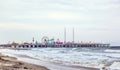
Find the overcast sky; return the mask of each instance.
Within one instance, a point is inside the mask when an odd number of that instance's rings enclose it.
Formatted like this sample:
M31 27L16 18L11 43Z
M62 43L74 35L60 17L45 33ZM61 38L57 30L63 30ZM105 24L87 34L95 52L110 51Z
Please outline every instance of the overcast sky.
M0 43L6 43L14 41L19 42L31 42L33 37L38 41L40 42L42 37L44 36L48 36L50 38L55 38L55 40L59 38L62 42L64 39L64 29L66 26L67 32L67 41L72 41L72 30L74 26L75 32L75 42L81 42L79 41L87 42L91 41L93 42L97 42L110 43L113 45L120 45L120 0L0 0Z

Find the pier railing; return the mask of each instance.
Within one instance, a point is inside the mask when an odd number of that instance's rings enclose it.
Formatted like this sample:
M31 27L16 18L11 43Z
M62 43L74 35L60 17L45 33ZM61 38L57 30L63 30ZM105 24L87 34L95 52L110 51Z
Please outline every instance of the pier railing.
M99 48L100 46L100 48L109 47L111 45L109 44L81 44L77 43L79 44L75 43L77 44L53 44L55 45L49 44L22 44L14 45L10 44L6 45L1 45L1 47L12 48L43 48L43 47L45 48L49 47L56 48L70 48L83 47L92 47L97 48L95 47Z

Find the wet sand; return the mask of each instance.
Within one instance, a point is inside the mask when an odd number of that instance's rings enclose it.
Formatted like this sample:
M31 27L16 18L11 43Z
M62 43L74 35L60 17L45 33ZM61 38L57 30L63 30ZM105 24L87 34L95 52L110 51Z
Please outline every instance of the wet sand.
M7 56L0 54L0 70L50 70L42 66L28 63L22 62L17 60L17 58L9 56Z

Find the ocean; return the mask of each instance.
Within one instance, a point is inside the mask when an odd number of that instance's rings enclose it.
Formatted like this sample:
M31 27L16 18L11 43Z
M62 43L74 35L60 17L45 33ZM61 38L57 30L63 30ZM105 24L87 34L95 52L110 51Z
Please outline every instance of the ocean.
M105 50L101 49L97 49L81 48L32 48L29 50L16 50L4 49L0 49L0 52L3 53L10 54L19 55L23 55L31 57L37 59L44 61L49 62L57 63L67 65L81 66L90 67L98 68L101 66L99 65L105 64L103 65L109 66L115 62L120 62L120 49L107 49Z

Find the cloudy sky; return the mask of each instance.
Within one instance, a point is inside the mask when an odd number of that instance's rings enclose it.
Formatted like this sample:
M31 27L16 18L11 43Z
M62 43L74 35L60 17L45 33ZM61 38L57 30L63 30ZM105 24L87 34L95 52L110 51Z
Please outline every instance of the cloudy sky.
M40 41L43 36L48 36L49 38L53 38L57 39L59 38L62 42L64 39L64 29L66 26L67 36L67 41L72 41L72 30L74 26L75 32L75 41L78 42L82 41L85 42L90 42L88 41L97 42L110 43L113 45L120 45L120 0L0 0L0 43L6 43L14 41L18 42L22 42L26 41L27 42L31 42L32 37L36 38L34 39Z

